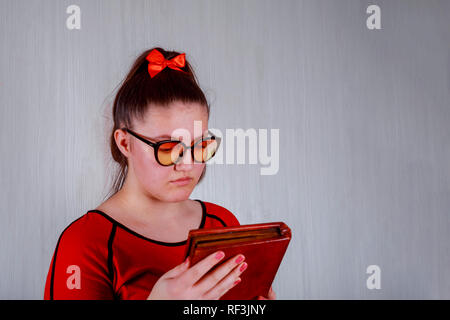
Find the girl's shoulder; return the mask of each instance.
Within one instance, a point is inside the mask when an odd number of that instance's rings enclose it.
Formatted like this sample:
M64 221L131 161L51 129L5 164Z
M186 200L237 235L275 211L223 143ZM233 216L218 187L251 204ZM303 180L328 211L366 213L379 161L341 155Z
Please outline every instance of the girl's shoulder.
M96 247L100 244L107 243L106 241L110 235L112 230L113 224L102 216L97 210L90 210L67 225L60 235L58 241L59 243L71 248L84 248L87 246Z
M211 202L203 201L201 202L204 203L206 211L206 217L218 220L225 226L239 226L240 224L238 220L234 214L223 206Z

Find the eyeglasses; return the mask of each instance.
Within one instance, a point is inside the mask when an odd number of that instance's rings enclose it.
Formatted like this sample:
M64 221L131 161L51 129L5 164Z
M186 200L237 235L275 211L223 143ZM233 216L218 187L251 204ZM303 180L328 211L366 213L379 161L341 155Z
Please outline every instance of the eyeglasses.
M138 134L127 128L120 128L124 130L145 143L153 147L155 158L160 165L165 166L170 166L179 162L182 158L185 152L189 149L191 149L192 158L198 163L204 163L213 157L221 142L221 138L214 135L209 131L210 137L202 138L195 142L189 147L185 145L182 141L176 140L164 140L154 143L144 138Z

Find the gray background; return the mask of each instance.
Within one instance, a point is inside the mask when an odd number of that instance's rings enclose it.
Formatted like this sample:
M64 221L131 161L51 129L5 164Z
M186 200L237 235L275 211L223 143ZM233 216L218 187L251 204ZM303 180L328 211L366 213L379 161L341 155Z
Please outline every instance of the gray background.
M280 169L275 176L261 176L260 165L211 165L203 182L198 185L190 197L217 203L232 211L242 224L284 220L293 230L293 239L273 285L279 299L381 299L450 298L450 106L450 1L140 1L32 1L0 0L0 72L1 146L0 299L42 299L45 280L58 237L69 223L100 203L109 189L112 167L107 140L111 123L111 105L114 91L139 53L156 45L186 53L212 106L209 126L223 131L227 128L280 129ZM65 26L67 5L81 6L81 30L68 30ZM366 286L366 267L373 264L381 267L381 290L369 290ZM381 30L368 30L366 9L372 3L381 7Z

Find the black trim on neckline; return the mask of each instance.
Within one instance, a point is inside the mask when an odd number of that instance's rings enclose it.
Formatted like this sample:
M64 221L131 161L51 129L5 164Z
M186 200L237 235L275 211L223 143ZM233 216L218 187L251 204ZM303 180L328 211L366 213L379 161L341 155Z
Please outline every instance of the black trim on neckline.
M92 212L100 214L102 216L108 220L112 223L118 226L129 233L130 233L140 238L145 240L159 245L168 246L179 246L187 244L187 239L183 241L177 242L164 242L148 238L132 230L111 217L102 211L100 210L95 209L87 211L87 213ZM206 211L206 207L204 203L200 200L198 199L194 199L194 201L196 201L200 203L202 207L202 217L200 225L197 229L201 229L204 227L207 215L209 216Z
M206 215L211 218L215 219L222 223L223 226L226 227L227 227L226 223L220 218L218 216L210 214L207 213Z

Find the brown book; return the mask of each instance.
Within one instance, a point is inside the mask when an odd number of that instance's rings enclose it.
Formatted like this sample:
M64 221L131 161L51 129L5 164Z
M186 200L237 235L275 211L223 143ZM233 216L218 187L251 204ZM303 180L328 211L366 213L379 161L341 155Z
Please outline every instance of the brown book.
M248 265L247 269L239 277L243 280L219 299L224 300L253 300L260 296L267 297L268 292L277 272L291 238L291 232L289 227L283 222L266 223L219 228L203 229L196 229L189 232L187 249L185 257L189 256L191 266L216 251L221 250L225 253L225 258L210 270L213 270L224 262L238 254L243 254Z

